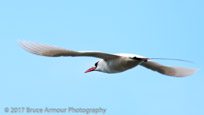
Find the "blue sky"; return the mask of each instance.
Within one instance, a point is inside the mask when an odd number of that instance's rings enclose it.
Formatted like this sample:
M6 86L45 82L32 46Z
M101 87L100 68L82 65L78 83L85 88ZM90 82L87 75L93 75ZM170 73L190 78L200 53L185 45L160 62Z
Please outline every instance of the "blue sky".
M204 54L200 51L203 49L204 37L204 14L203 0L112 0L12 0L0 0L0 40L1 62L0 87L1 94L0 103L0 115L6 114L4 108L20 107L43 108L47 107L52 108L65 108L69 107L82 108L97 108L99 107L107 109L106 115L122 115L126 114L145 115L203 115L204 99L204 82L203 62ZM161 57L185 59L196 62L194 64L174 61L166 61L154 60L163 64L174 66L181 66L201 69L197 73L191 76L183 78L178 78L166 76L160 74L139 66L135 68L119 74L108 74L96 72L85 74L83 72L94 65L98 59L89 57L80 57L76 58L64 57L55 58L43 57L31 54L21 49L17 44L17 40L25 40L58 46L79 51L84 50L97 51L101 51L109 53L131 53L141 55L148 57Z

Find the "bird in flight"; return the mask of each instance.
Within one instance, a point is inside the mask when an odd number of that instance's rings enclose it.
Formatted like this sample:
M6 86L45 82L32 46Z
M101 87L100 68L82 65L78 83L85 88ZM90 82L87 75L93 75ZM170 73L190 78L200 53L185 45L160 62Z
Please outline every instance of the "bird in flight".
M34 54L51 57L70 56L74 57L79 56L87 56L91 57L100 58L100 60L96 62L94 67L92 67L86 71L84 72L86 73L94 71L98 71L106 73L117 73L122 72L137 66L138 65L140 65L147 68L165 75L177 77L182 77L189 76L197 72L197 69L186 68L182 67L175 67L162 65L158 63L151 61L153 59L162 59L171 60L186 61L184 60L177 59L159 58L149 58L133 54L110 54L101 52L91 51L75 51L67 49L54 46L41 44L32 42L24 41L18 41L18 44L25 50Z

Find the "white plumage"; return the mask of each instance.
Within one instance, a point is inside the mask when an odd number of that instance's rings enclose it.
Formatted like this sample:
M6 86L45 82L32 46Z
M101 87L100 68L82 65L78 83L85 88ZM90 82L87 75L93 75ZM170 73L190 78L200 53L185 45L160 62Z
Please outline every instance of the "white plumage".
M54 46L47 45L36 43L25 41L18 41L18 42L21 47L27 51L37 55L53 57L66 56L74 56L72 57L79 56L89 56L98 58L102 58L97 62L96 62L95 66L87 70L85 73L93 71L99 71L107 73L115 73L122 72L126 70L130 69L138 65L140 65L147 68L169 76L182 77L189 76L193 74L198 70L196 69L187 68L181 67L177 67L165 66L155 62L151 61L149 61L153 58L148 58L141 56L133 54L110 54L101 52L91 51L76 51L70 50L63 48L61 48Z

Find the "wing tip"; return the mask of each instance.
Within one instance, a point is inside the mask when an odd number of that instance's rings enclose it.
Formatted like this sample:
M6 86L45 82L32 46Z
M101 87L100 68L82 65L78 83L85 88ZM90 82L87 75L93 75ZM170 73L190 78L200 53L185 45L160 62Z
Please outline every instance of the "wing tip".
M200 69L186 68L177 68L176 73L175 71L175 75L172 76L174 77L187 77L192 75L199 71Z

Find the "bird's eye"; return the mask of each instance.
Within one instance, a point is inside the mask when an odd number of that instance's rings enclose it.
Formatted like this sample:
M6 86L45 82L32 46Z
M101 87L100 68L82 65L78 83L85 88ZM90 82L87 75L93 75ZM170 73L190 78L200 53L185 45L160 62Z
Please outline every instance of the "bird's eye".
M96 62L95 65L96 68L98 66L98 62Z

